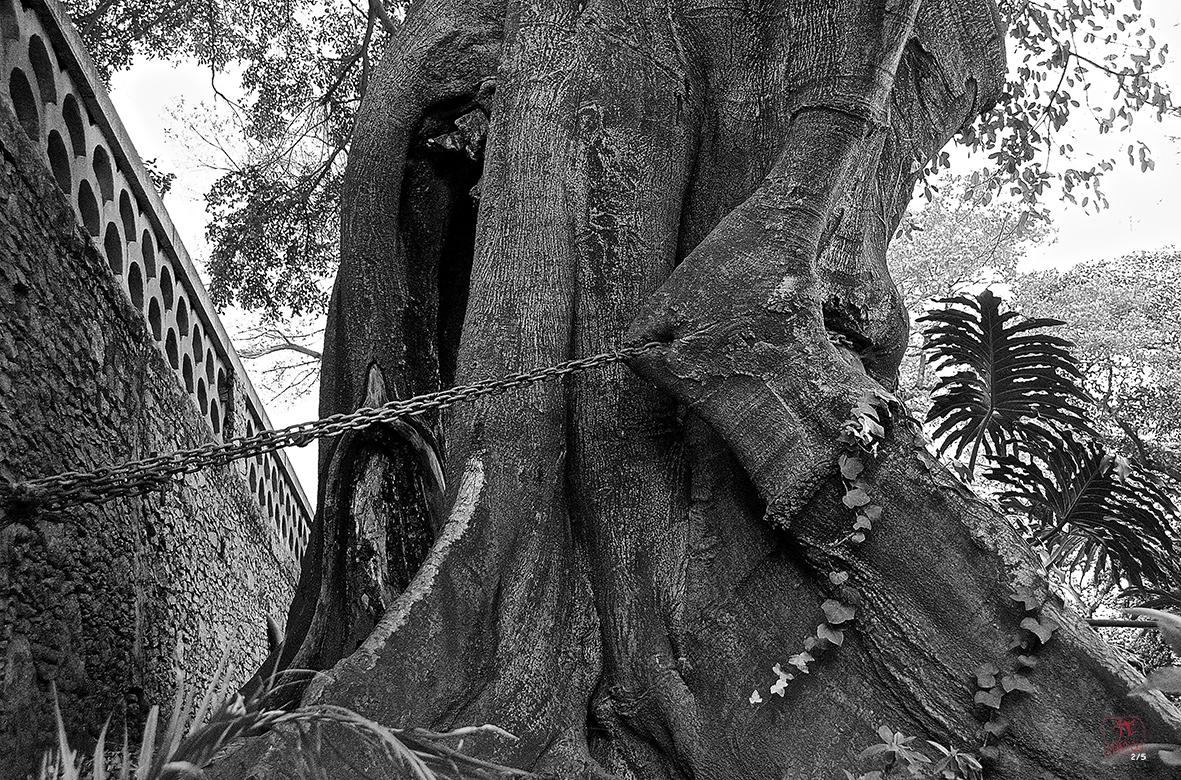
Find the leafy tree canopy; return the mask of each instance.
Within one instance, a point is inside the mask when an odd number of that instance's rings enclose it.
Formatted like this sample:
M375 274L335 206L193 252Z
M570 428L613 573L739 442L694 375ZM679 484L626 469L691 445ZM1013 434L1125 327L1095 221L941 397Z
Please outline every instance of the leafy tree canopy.
M258 0L160 4L133 0L66 0L99 67L106 73L129 67L136 56L195 59L216 74L232 66L241 71L243 100L233 103L236 120L222 131L239 134L247 150L209 191L212 293L219 304L235 304L275 318L321 310L325 302L321 279L332 275L336 264L339 191L355 110L365 90L368 74L402 8L394 3L323 0ZM1119 161L1084 157L1059 135L1069 122L1091 118L1103 132L1126 131L1141 113L1159 117L1176 112L1170 88L1157 78L1169 47L1157 40L1154 21L1142 13L1141 0L1001 0L1000 9L1010 25L1010 79L1002 101L958 137L960 145L987 154L987 164L966 182L975 199L985 202L999 196L1018 198L1012 228L1027 228L1021 212L1036 212L1053 189L1089 208L1104 205L1100 181ZM1146 169L1153 165L1148 148L1133 138L1127 152L1131 163ZM934 161L918 160L932 174L951 162L948 151Z
M1181 477L1181 276L1181 251L1171 248L1132 254L1112 260L1083 262L1066 271L1043 271L1021 276L1016 287L1015 307L1035 317L1052 314L1068 323L1061 333L1074 342L1093 398L1112 425L1117 426L1133 449L1129 453L1168 471L1174 479Z

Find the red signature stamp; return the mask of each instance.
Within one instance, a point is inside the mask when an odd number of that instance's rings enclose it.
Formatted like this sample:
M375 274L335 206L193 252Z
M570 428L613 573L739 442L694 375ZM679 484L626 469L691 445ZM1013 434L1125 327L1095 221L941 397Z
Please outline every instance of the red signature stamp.
M1104 719L1104 756L1110 756L1121 751L1133 752L1145 742L1142 722L1138 716L1109 716Z

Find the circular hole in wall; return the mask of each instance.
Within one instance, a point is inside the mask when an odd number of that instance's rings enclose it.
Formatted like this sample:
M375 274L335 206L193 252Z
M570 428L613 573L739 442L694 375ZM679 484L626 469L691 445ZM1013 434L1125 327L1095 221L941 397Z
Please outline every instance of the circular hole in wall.
M156 270L155 251L154 244L150 231L144 230L140 238L141 252L144 262L144 268L147 279L155 278L156 274Z
M104 250L109 264L112 271L117 274L121 274L123 269L123 243L118 231L118 229L114 223L109 223L104 234Z
M62 114L70 137L71 145L74 156L84 156L86 147L84 126L78 102L73 95L66 95L62 104Z
M95 147L93 155L93 167L99 186L101 195L104 202L113 200L114 194L113 173L109 154L103 146L99 145Z
M171 271L167 265L160 266L160 288L165 310L170 311L174 303L174 291Z
M202 413L207 413L208 409L208 399L206 391L205 383L203 379L198 379L197 384L197 391L196 389L198 405Z
M206 378L212 390L215 386L215 373L216 365L212 351L207 349L205 358Z
M187 333L189 328L189 317L187 301L183 295L178 295L178 299L176 313L177 326L179 330ZM201 355L198 354L194 356L195 361L200 361Z
M215 434L221 434L221 418L219 405L216 400L210 400L209 407L209 415L212 429Z
M188 354L184 356L182 370L182 375L185 388L187 392L192 393L194 389L194 378L192 361Z
M68 196L72 194L72 185L69 153L61 136L56 130L51 130L47 139L47 154L49 159L51 170L60 189Z
M136 234L135 215L135 209L132 204L132 200L125 189L120 194L119 203L121 220L125 235L127 235L129 240L133 240Z
M157 299L153 297L149 303L147 316L150 328L154 339L159 341L162 335L161 308Z
M78 208L84 226L92 237L97 238L100 232L100 219L97 201L89 182L85 180L80 182L78 196Z
M17 118L28 137L36 142L39 138L40 126L38 104L25 73L16 67L10 75L9 92Z
M204 345L201 328L199 323L194 323L192 330L192 345L194 353L198 356L198 362L200 359L200 355L204 354Z
M29 42L29 57L38 86L41 99L43 103L57 103L57 94L54 74L55 68L42 38L37 35L31 35Z
M179 362L179 358L176 333L174 329L169 328L165 341L165 350L168 361L170 365L174 370L178 368Z
M128 288L132 301L136 308L142 310L144 299L144 286L142 274L137 263L131 262L129 266L127 280L128 278Z

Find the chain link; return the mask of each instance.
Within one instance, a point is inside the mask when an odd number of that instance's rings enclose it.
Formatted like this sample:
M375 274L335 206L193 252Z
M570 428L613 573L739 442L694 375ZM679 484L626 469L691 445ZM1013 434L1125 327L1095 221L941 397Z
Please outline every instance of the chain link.
M234 439L85 472L72 471L12 484L0 483L0 499L7 493L9 500L49 509L60 509L74 504L102 503L118 497L137 496L162 488L175 477L292 446L304 446L314 440L336 436L348 431L357 431L391 421L418 416L507 391L616 363L665 346L657 341L640 346L631 346L530 371L443 390L356 411L259 433L251 437Z

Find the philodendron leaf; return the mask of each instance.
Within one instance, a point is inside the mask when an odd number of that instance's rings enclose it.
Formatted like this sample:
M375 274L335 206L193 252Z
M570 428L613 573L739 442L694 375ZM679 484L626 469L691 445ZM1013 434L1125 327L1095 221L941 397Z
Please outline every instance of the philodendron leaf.
M940 454L950 449L957 458L969 451L972 470L981 452L997 455L1008 452L1016 440L1052 437L1045 424L1047 420L1092 434L1085 409L1088 398L1082 387L1082 372L1070 351L1072 343L1043 331L1064 323L1048 319L1025 319L1013 312L1001 310L1001 300L988 289L978 294L942 299L918 321L924 324L924 348L937 375L928 422L938 423L933 438L941 441Z
M822 603L822 609L825 614L826 620L830 625L839 625L853 620L856 614L856 608L842 603L832 599L829 599Z
M999 497L1000 505L1033 519L1033 530L1063 567L1081 574L1104 574L1115 579L1127 579L1135 585L1174 583L1177 577L1176 508L1171 496L1150 469L1136 469L1120 477L1113 455L1100 443L1063 431L1055 445L1030 445L1026 454L1001 456L985 476L1005 486ZM1021 600L1032 592L1017 587L1014 598Z

